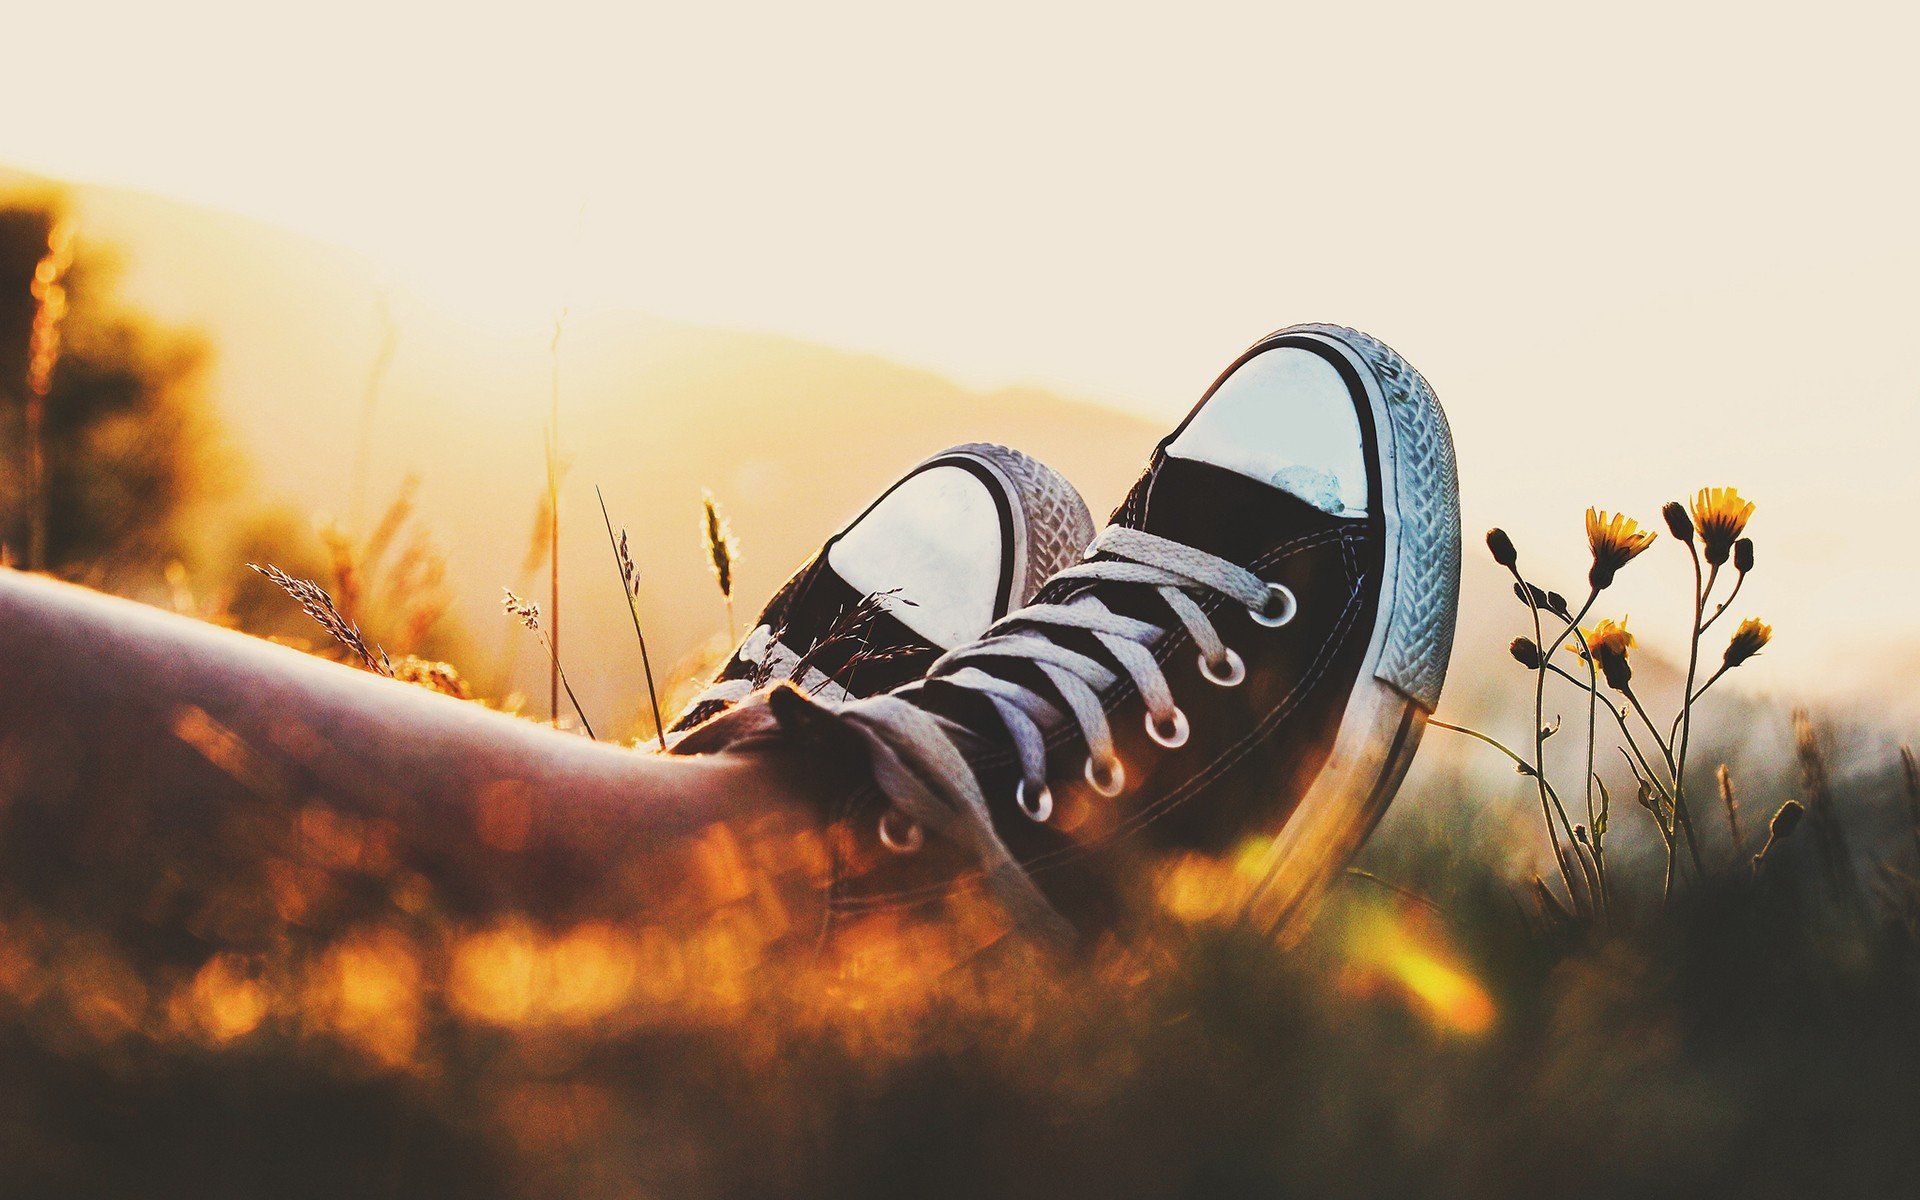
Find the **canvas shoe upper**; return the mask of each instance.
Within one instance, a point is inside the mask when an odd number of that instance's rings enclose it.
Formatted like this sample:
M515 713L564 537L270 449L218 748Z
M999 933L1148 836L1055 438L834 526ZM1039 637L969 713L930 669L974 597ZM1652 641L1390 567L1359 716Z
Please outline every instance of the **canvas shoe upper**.
M1094 531L1081 496L1057 472L1016 451L995 445L967 444L941 452L916 465L835 535L779 589L739 647L671 728L683 734L769 683L786 681L824 700L836 701L875 694L918 678L941 653L978 637L992 622L1025 603L1051 574L1077 560Z
M990 893L1031 929L1067 936L1123 920L1133 860L1169 850L1244 851L1252 841L1264 858L1257 912L1274 928L1291 930L1377 821L1405 771L1439 691L1450 651L1458 593L1459 523L1453 451L1443 414L1424 380L1390 349L1364 334L1329 326L1295 326L1264 339L1236 360L1154 453L1145 472L1082 563L1059 572L1030 604L934 662L923 679L881 696L826 708L866 755L876 787L853 796L835 817L849 831L830 905L838 918L939 902L961 888Z

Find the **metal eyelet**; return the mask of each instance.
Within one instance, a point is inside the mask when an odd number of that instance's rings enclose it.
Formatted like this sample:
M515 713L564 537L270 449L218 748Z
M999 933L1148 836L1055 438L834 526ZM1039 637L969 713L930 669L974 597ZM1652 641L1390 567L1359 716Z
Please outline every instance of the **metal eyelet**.
M1252 619L1257 624L1268 627L1281 627L1292 621L1298 612L1298 601L1293 592L1283 584L1269 582L1267 586L1267 602L1262 610L1248 610Z
M1170 731L1164 730L1151 712L1145 713L1144 724L1149 737L1157 744L1170 750L1185 745L1190 736L1190 724L1187 716L1181 708L1175 707L1172 714Z
M1225 673L1216 673L1215 665L1205 654L1199 655L1199 666L1201 674L1210 682L1218 687L1227 688L1238 686L1246 678L1246 667L1243 659L1232 648L1226 648L1224 653Z
M1015 800L1025 815L1037 823L1046 823L1053 812L1054 803L1050 788L1043 783L1030 804L1028 797L1026 780L1022 779L1016 783Z
M1109 759L1105 765L1097 768L1093 757L1089 756L1085 761L1083 773L1087 781L1097 794L1107 798L1118 796L1125 787L1125 775L1124 766L1117 757ZM1100 777L1104 775L1108 782L1103 784Z
M912 854L921 848L924 843L924 832L920 825L892 808L879 818L877 826L879 840L889 850L897 854ZM905 825L904 831L896 832L891 824L897 820Z

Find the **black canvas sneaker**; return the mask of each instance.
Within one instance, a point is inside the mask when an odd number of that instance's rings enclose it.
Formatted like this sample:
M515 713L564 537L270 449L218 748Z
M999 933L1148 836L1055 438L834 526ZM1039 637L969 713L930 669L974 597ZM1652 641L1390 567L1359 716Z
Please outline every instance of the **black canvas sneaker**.
M825 701L874 695L918 678L941 653L977 638L990 624L1027 602L1050 575L1078 560L1093 535L1092 519L1080 494L1059 473L1021 453L996 445L968 444L946 450L916 465L835 535L779 589L742 643L671 728L686 733L768 683L786 681ZM700 749L700 738L685 744L685 750Z
M1443 413L1424 379L1386 345L1351 329L1306 324L1264 338L1236 360L1154 453L1144 474L1080 563L1057 574L1030 604L931 665L925 679L870 699L816 707L789 693L769 697L768 708L786 729L826 727L864 754L876 787L854 794L836 815L841 860L829 904L834 919L899 912L985 891L1029 928L1067 937L1123 922L1136 863L1172 849L1239 853L1255 838L1266 859L1254 916L1289 935L1374 826L1404 775L1441 688L1454 633L1459 571L1459 517L1453 448Z

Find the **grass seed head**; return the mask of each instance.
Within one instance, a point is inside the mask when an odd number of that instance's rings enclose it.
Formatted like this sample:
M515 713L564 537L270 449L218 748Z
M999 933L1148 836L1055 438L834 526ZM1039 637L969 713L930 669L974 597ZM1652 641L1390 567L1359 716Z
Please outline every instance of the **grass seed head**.
M627 529L623 528L620 533L616 548L617 565L624 585L629 595L637 597L639 589L639 578L637 568L631 553Z
M312 581L292 577L276 566L248 563L249 568L276 584L337 641L359 658L364 668L377 674L392 675L392 669L384 652L372 647L367 643L356 624L340 611L327 591Z
M721 512L711 491L704 491L703 496L703 537L712 568L719 588L724 598L731 599L733 587L733 567L738 555L736 541L729 522Z
M533 631L538 631L540 627L540 610L537 603L520 597L510 589L503 589L503 610L509 615L519 619L526 628Z

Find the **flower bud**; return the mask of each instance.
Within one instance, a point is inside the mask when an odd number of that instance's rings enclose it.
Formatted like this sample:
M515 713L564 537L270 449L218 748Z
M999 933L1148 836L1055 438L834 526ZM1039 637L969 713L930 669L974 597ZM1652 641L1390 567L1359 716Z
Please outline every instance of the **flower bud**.
M1496 527L1487 531L1486 540L1490 551L1497 564L1505 568L1511 569L1517 564L1517 550L1507 533L1502 529Z
M1539 648L1534 641L1526 637L1517 637L1510 643L1509 650L1512 657L1523 666L1530 670L1538 670L1542 662L1542 656Z
M1735 542L1733 550L1733 559L1736 569L1743 574L1751 570L1754 564L1754 548L1752 539L1742 537Z
M1694 535L1694 526L1685 506L1677 502L1669 502L1662 509L1669 530L1673 537L1683 542L1691 543Z
M1593 629L1582 633L1593 662L1611 687L1624 693L1628 690L1633 672L1627 655L1635 641L1623 622L1616 622L1606 618ZM1578 644L1567 647L1579 654Z
M1746 618L1732 636L1723 656L1724 666L1729 669L1736 667L1757 654L1769 643L1772 633L1771 627L1756 618Z
M1602 674L1608 685L1615 690L1624 693L1629 689L1632 676L1632 668L1624 652L1618 653L1608 653L1602 652L1597 655Z

